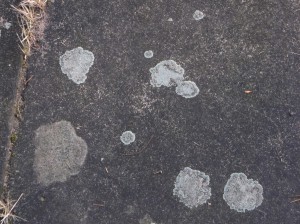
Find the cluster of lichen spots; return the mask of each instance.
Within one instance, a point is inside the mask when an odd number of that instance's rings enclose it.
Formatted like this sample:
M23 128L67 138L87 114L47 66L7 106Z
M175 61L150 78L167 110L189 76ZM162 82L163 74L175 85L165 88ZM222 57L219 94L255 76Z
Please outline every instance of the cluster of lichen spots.
M184 203L187 207L192 208L196 207L203 204L207 202L208 198L209 200L211 196L211 189L209 186L210 179L208 175L207 175L203 172L186 167L181 171L177 177L175 182L175 186L173 190L173 194L179 198L180 202Z
M47 125L43 125L36 130L34 140L35 146L34 169L36 173L38 183L47 186L54 182L63 182L67 180L70 176L78 174L85 160L88 150L86 142L80 137L76 135L75 130L70 122L64 121L60 121L55 123Z
M185 73L184 69L173 60L164 60L157 64L154 68L150 68L151 78L150 82L153 87L158 87L165 86L167 87L176 86L176 88L175 92L179 95L185 98L192 98L198 95L199 93L199 89L195 83L191 81L184 81L184 73Z
M230 207L238 212L245 212L246 210L250 211L261 205L263 200L263 188L258 182L251 179L247 179L247 176L243 173L232 173L224 188L224 192L223 197L226 202Z
M68 51L66 51L61 57L60 55L59 61L61 68L62 72L67 75L68 78L77 84L81 84L84 83L87 78L86 74L88 73L91 66L93 65L94 61L94 56L92 52L87 50L85 50L81 47L78 47L72 50Z
M125 145L128 145L134 142L135 140L135 134L131 131L125 131L125 133L124 131L120 137L121 142Z

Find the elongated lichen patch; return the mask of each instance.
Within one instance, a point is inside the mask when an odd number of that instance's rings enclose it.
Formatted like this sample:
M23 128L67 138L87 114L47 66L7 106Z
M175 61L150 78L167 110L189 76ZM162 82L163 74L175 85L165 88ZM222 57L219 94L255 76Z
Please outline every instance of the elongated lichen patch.
M244 212L247 210L251 211L255 209L256 207L260 206L263 200L263 188L258 182L251 179L247 179L247 176L243 173L232 173L224 188L224 192L223 197L226 202L230 207L230 208L235 210L239 212Z
M197 170L194 170L188 167L187 167L180 171L180 172L176 179L175 183L175 187L173 191L173 194L179 198L180 202L184 203L187 207L191 208L196 207L207 202L211 195L211 189L209 186L210 179L209 176L202 172Z
M68 51L67 51L59 58L59 62L61 67L62 72L67 75L69 79L70 79L77 84L79 84L84 83L87 77L86 75L89 71L90 67L92 66L94 61L94 57L93 53L87 50L85 50L81 47L79 47L72 50Z
M34 169L37 176L37 181L41 184L46 186L54 182L63 182L67 180L70 176L78 174L85 160L87 152L87 145L85 141L80 137L76 135L75 130L70 122L64 121L60 121L55 123L47 125L43 125L36 130L34 140L35 146Z
M165 86L168 87L175 85L183 81L184 77L184 69L174 61L172 60L164 60L159 63L153 68L150 69L151 74L151 78L150 82L152 86L157 87Z

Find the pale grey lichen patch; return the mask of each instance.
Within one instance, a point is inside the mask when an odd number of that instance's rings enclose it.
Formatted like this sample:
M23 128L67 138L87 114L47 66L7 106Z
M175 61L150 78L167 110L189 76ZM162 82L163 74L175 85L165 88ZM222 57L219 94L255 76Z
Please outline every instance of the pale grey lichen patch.
M165 60L158 63L155 67L151 68L150 67L151 78L150 82L152 86L157 87L165 86L168 87L175 85L183 81L184 77L184 69L173 60Z
M177 94L185 98L192 98L198 95L199 93L199 89L196 84L195 82L189 81L184 81L180 83L179 83L176 88L175 91Z
M180 172L176 179L175 183L175 187L173 190L173 195L177 196L179 198L180 202L184 203L187 207L191 208L196 207L203 204L207 202L211 195L211 189L209 186L210 179L209 176L202 172L197 170L194 170L188 167L187 167L180 171Z
M86 142L80 137L76 135L75 130L71 123L66 121L60 121L55 123L39 127L36 131L34 141L35 145L34 168L37 178L38 183L47 186L54 182L65 182L70 176L78 174L82 165L83 165L86 157L88 148Z
M139 220L139 224L156 224L154 222L150 216L151 215L146 214L143 218Z
M196 10L193 15L193 18L196 20L200 20L204 18L205 16L205 14L199 10Z
M154 55L152 50L149 50L144 52L144 57L149 59L150 58L154 57L152 56Z
M230 207L238 212L244 212L247 210L251 211L262 204L263 198L263 188L258 182L251 179L247 179L247 176L243 173L232 173L224 188L223 198Z
M125 133L124 131L120 137L121 142L126 145L128 145L134 142L135 140L135 134L131 131L125 131Z
M72 50L68 51L66 51L61 57L60 55L59 61L61 68L62 72L67 75L69 79L70 79L77 84L79 84L84 83L87 77L86 75L89 71L90 67L93 65L94 61L94 56L92 52L87 50L85 50L81 47L78 47Z
M3 26L5 29L9 29L12 25L13 24L9 22L5 22Z

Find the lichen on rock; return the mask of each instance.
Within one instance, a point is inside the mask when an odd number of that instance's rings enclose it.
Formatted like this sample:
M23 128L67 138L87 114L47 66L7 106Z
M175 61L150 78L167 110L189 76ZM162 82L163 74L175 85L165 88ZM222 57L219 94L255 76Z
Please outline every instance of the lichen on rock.
M196 170L194 170L188 167L185 167L179 174L176 179L175 183L175 187L173 190L173 195L177 196L179 198L180 202L184 203L187 207L192 208L196 207L203 204L207 202L211 195L211 189L209 186L210 179L208 175L207 175L203 172Z
M72 50L68 51L66 51L61 57L60 55L59 61L61 68L62 72L68 76L68 78L77 84L81 84L84 83L87 78L86 74L88 73L91 66L93 65L94 61L94 56L92 52L87 50L85 50L81 47L78 47Z
M250 211L261 205L263 200L263 188L258 182L251 179L247 179L247 176L243 173L232 173L224 188L223 198L230 207L238 212L245 212L246 210Z
M184 77L184 69L173 60L164 60L159 63L154 67L150 69L151 77L151 78L150 82L152 86L157 87L165 86L168 87L175 85L183 81Z

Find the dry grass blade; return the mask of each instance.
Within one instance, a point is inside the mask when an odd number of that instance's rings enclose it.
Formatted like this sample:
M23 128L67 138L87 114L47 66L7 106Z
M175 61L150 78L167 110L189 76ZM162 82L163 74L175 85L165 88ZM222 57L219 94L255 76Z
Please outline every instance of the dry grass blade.
M18 15L19 19L19 24L21 28L21 37L19 37L21 45L21 49L25 56L25 58L31 54L31 48L39 48L38 41L42 35L40 29L40 24L45 17L45 11L47 0L22 0L18 6L12 6L12 7Z
M15 220L20 219L24 221L26 221L26 220L21 218L17 216L12 213L14 209L20 200L23 195L22 193L17 200L15 202L10 199L8 195L8 198L5 200L0 200L0 216L1 220L0 224L9 224L10 220Z

